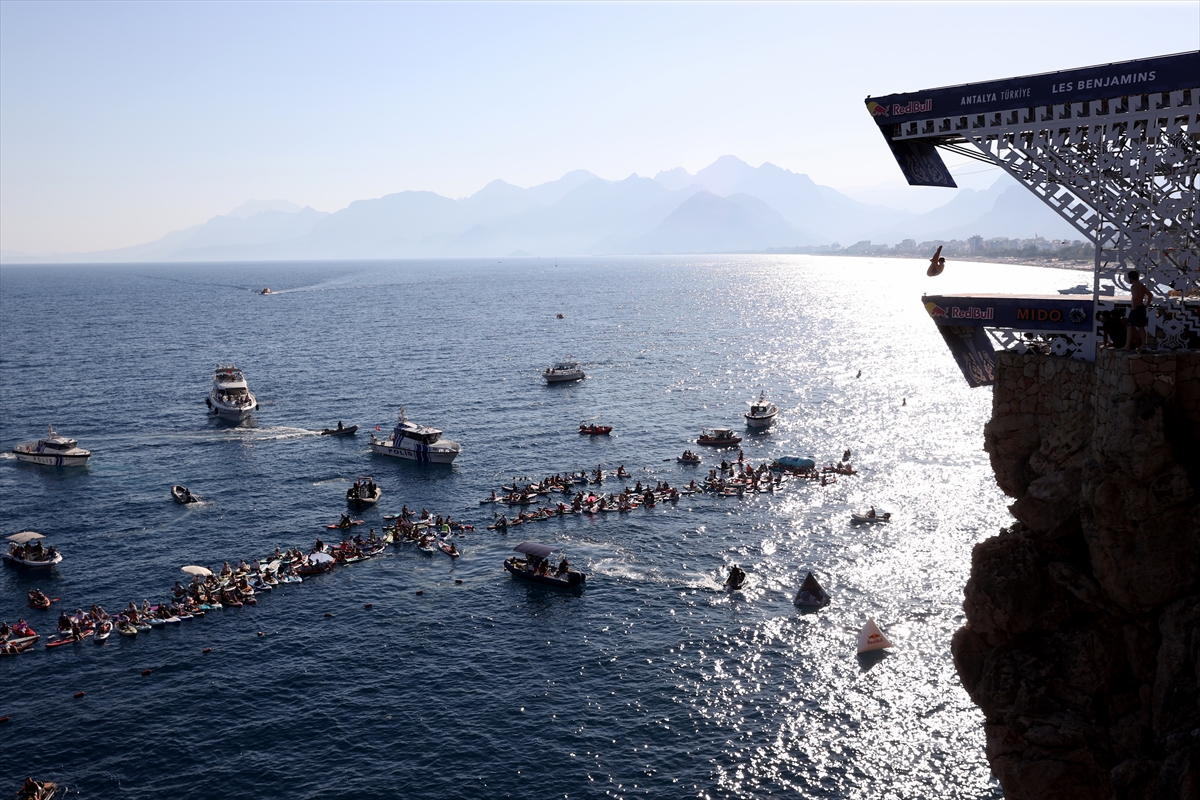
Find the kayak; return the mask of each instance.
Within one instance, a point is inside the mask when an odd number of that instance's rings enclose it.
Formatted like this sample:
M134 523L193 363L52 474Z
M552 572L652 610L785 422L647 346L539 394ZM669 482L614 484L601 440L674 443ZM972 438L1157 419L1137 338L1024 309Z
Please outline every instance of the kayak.
M325 526L328 529L333 529L346 528L352 525L360 525L364 524L364 520L358 519L360 520L351 520L348 525L340 523L329 524Z
M890 513L886 513L881 515L871 516L864 514L851 513L851 520L856 523L875 524L881 524L890 522Z

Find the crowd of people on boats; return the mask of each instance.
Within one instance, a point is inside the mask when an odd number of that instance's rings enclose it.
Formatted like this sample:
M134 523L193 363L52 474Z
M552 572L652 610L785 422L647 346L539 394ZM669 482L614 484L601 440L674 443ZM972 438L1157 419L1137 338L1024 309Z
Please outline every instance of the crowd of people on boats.
M187 585L177 580L170 592L171 597L155 604L144 598L141 603L131 602L113 615L97 604L71 613L63 610L58 617L55 635L47 643L48 647L77 642L92 636L102 641L113 631L131 637L156 627L178 624L220 609L256 605L260 596L285 584L303 582L304 577L328 572L338 566L355 563L380 555L393 538L377 536L372 528L367 537L359 535L334 545L319 540L307 553L295 548L275 551L264 558L238 562L235 566L225 561L217 571L192 567L195 571ZM26 651L42 637L22 618L14 625L0 622L0 655L15 655ZM27 593L30 607L45 610L56 600L35 587Z
M400 514L393 516L385 516L385 523L390 520L392 525L385 524L383 530L391 542L399 543L403 542L416 544L420 550L432 553L439 549L455 559L461 555L456 543L448 541L448 537L457 532L465 532L474 530L474 526L452 520L450 515L434 515L425 508L418 514L404 505Z
M566 494L572 497L542 507L510 513L498 513L488 529L502 531L515 526L572 514L591 514L610 511L627 512L640 507L652 508L660 503L677 501L686 496L705 493L723 496L742 496L755 493L776 491L791 474L818 481L823 485L836 482L835 476L814 468L792 471L765 462L757 466L749 465L740 450L737 461L723 461L700 481L693 479L683 486L673 486L665 480L644 483L639 479L631 486L627 484L632 477L622 464L617 470L607 472L601 467L569 473L556 473L536 481L515 478L498 493L495 489L479 503L530 506L543 502L543 497L556 494ZM591 489L578 489L579 484L595 485L603 482L605 476L613 476L626 482L621 490L607 493ZM849 464L839 463L838 467L847 468Z
M236 407L241 407L250 405L252 401L249 395L244 391L237 391L235 392L219 392L216 397L220 403L227 406Z
M259 596L287 583L302 583L304 578L381 555L389 543L411 542L429 553L440 549L454 559L462 554L456 543L447 540L453 533L474 530L473 526L422 509L419 513L404 506L398 515L385 515L381 536L371 528L367 536L357 535L331 546L317 538L315 546L306 553L298 549L276 550L264 558L224 564L216 571L196 567L187 585L177 580L165 602L132 602L112 616L98 605L59 614L56 635L46 646L77 642L93 635L102 641L112 630L131 637L155 627L178 624L220 609L255 605ZM822 481L837 480L829 473L856 474L849 462L849 450L838 463L820 469L784 469L775 464L748 465L741 450L736 461L723 461L700 481L693 478L684 486L673 486L665 480L635 480L625 468L557 473L536 481L517 478L481 502L529 505L550 494L570 495L570 499L513 516L499 515L489 529L496 530L560 516L608 511L626 512L703 493L729 497L776 490L793 475ZM14 655L25 651L41 638L23 618L14 625L0 624L0 655ZM55 551L35 541L12 547L25 559L52 558ZM570 569L565 557L554 571L547 561L530 558L527 565L539 575L562 576ZM58 600L35 588L28 592L30 608L45 610ZM588 488L602 483L610 475L625 483L621 490L607 493ZM341 523L329 527L348 528L361 522L343 514ZM875 519L874 507L866 515Z

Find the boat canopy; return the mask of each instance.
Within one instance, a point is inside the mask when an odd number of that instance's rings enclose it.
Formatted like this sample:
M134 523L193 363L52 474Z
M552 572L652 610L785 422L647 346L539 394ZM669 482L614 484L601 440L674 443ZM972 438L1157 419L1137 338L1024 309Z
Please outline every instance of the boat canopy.
M781 466L789 468L802 469L810 469L815 467L815 461L811 459L791 456L786 456L776 459L776 463Z
M19 544L24 544L31 541L44 538L42 534L30 531L25 531L14 534L7 537L7 540Z
M519 544L513 548L514 551L539 558L547 558L554 553L556 548L533 542L526 541Z

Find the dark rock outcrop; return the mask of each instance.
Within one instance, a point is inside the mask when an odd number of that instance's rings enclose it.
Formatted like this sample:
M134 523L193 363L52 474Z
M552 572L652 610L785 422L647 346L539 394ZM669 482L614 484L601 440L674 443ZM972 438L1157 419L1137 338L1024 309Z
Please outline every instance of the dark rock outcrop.
M1016 523L975 547L964 605L968 623L956 633L951 650L963 685L986 716L987 755L1008 799L1043 798L1200 799L1200 353L1141 355L1103 350L1094 364L1051 357L1000 354L992 418L985 429L985 443L1000 488L1016 500L1010 507Z

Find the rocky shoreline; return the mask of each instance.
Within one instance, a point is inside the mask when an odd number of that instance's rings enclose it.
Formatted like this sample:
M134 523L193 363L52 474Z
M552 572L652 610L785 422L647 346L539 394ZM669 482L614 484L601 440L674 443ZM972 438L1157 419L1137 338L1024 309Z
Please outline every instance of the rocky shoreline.
M1000 488L1016 500L1010 507L1016 523L975 547L964 605L968 623L953 636L953 656L964 687L985 715L988 759L1009 800L1032 798L1200 798L1200 353L1136 354L1102 349L1094 364L1048 356L998 354L992 418L985 428L985 444Z

